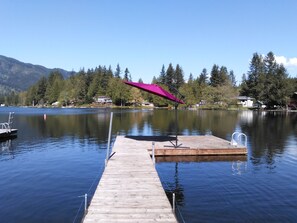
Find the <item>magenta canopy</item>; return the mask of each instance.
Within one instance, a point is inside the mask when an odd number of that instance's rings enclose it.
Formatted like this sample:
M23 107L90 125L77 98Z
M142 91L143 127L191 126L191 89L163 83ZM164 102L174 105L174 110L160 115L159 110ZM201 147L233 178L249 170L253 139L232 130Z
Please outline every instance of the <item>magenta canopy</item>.
M159 96L172 101L182 104L184 104L184 102L173 95L164 89L160 86L156 84L148 84L133 82L124 81L125 84L135 87L148 92Z

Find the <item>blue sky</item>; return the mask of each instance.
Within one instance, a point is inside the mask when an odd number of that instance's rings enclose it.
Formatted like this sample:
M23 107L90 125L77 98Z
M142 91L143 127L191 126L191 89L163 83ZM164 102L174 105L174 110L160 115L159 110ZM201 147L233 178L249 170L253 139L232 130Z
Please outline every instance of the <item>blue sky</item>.
M101 65L112 66L114 71L118 62L123 72L127 66L134 82L141 78L146 82L151 82L154 75L158 78L163 64L167 67L169 63L181 65L186 80L191 72L194 77L198 76L205 67L209 72L214 64L225 66L230 70L234 71L237 81L241 81L242 74L248 72L250 59L255 52L266 55L270 50L276 55L277 61L284 63L291 77L297 77L297 0L247 0L243 1L235 0L92 0L0 0L0 19L1 23L0 42L0 55L11 57L24 62L41 65L51 68L62 68L68 70L78 71L82 68L88 69Z

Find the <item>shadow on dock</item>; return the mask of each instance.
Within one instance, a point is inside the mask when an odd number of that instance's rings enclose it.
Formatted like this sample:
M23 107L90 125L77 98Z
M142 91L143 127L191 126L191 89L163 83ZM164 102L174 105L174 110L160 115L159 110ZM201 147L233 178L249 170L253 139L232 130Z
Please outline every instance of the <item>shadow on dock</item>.
M131 136L128 135L124 137L127 138L139 141L144 141L165 142L172 141L176 139L176 137L170 136Z

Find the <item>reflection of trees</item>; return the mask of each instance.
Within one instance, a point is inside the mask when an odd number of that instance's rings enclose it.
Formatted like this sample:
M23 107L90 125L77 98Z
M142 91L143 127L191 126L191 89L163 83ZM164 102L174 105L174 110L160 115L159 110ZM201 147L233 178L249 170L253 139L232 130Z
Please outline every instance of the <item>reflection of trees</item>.
M144 135L147 129L154 135L175 135L175 114L174 110L124 110L102 110L98 109L98 113L84 114L78 114L48 115L45 121L43 115L35 116L20 116L18 122L18 127L23 133L28 134L27 138L40 135L45 137L49 136L51 137L74 136L82 139L87 138L92 138L96 140L103 141L107 140L110 116L110 112L114 111L113 125L112 132L114 137L117 133L129 135L133 127L137 131L133 134ZM186 134L193 135L197 134L202 135L210 132L215 135L224 138L231 135L236 125L238 116L236 112L212 111L194 111L178 110L178 134L182 134L186 131ZM27 128L31 132L26 133Z
M274 158L276 154L280 154L284 152L284 149L289 136L292 135L297 135L297 113L269 112L261 112L259 113L254 113L253 118L251 122L242 122L241 127L242 131L248 134L252 150L252 162L256 164L260 162L264 162L268 164L270 168L274 166Z
M81 139L88 138L95 138L103 141L107 139L108 130L109 124L109 113L104 113L100 114L96 114L84 115L86 114L78 115L48 115L45 121L43 117L35 116L29 116L23 117L22 121L24 124L20 130L25 132L28 127L39 135L52 137L57 138L65 136L76 136Z
M178 163L175 163L175 169L174 176L174 180L170 179L167 181L163 179L164 186L165 192L171 204L172 204L173 200L173 193L175 193L176 201L178 205L183 206L184 204L184 189L179 180Z
M214 111L190 111L178 110L178 134L180 134L184 131L191 135L197 134L202 135L212 132L212 134L220 137L225 138L229 135L230 136L233 132L235 128L238 118L238 112ZM156 110L152 118L151 122L154 129L158 129L162 134L175 134L175 118L173 110Z

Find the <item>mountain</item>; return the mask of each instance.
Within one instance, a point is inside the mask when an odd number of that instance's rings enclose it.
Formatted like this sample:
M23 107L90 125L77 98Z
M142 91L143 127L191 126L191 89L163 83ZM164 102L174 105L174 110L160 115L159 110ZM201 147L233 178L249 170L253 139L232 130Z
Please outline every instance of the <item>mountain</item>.
M25 63L12 58L7 57L0 55L0 94L4 94L8 93L12 91L22 91L27 90L30 86L34 84L43 76L47 76L54 71L58 71L62 74L64 78L68 78L73 73L59 68L50 69L40 65L34 65L29 63Z

